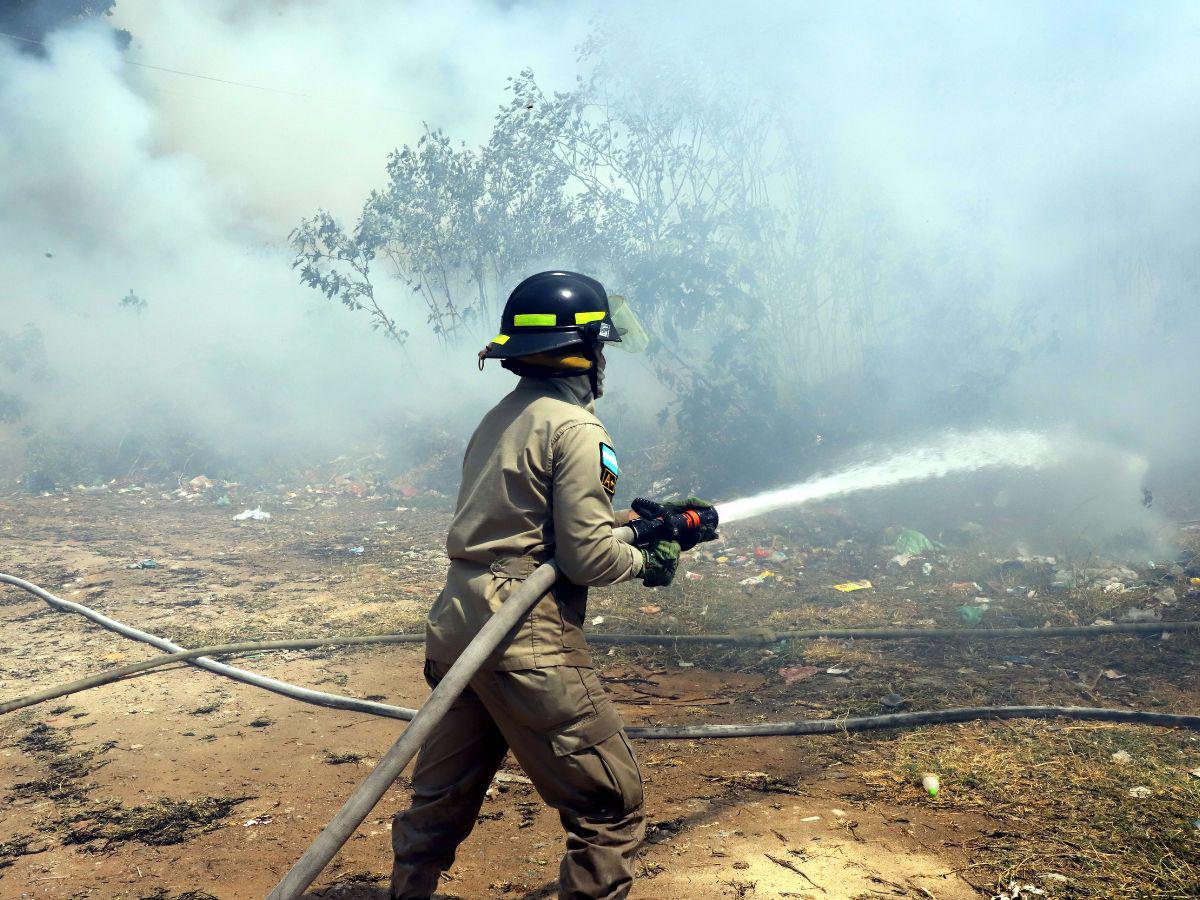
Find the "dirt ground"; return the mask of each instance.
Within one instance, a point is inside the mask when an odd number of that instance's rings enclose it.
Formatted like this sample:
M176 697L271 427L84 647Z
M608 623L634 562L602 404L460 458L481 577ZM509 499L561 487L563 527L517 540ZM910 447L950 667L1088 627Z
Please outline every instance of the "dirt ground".
M1027 884L1056 897L1200 897L1200 744L1191 732L1074 722L992 723L813 738L638 743L652 823L633 897L978 898ZM594 630L665 633L662 645L596 652L597 661L628 722L744 722L878 713L890 693L910 709L1029 702L1200 712L1195 637L1182 634L1061 641L774 642L765 646L676 647L668 633L863 625L956 625L966 604L986 609L982 626L1115 619L1126 613L1199 620L1200 596L1185 559L1117 576L1099 563L1003 559L962 539L900 566L891 534L859 534L832 509L807 520L728 530L725 543L693 558L674 586L651 593L633 584L592 595ZM401 730L397 722L306 706L184 666L149 674L0 717L0 897L242 898L265 895ZM233 506L216 506L211 492L116 489L0 500L0 569L185 646L254 639L415 631L442 583L445 499L285 491L235 494ZM442 888L446 897L552 897L562 833L510 759ZM0 698L7 699L156 653L8 588L0 594ZM425 698L419 646L262 654L237 664L294 683L410 707ZM312 896L383 898L390 861L389 817L407 802L402 778L313 888ZM933 799L919 785L923 771L937 771L945 788ZM233 522L233 513L261 503L271 520ZM852 578L871 578L872 588L845 593L832 586ZM1184 546L1200 536L1183 528Z

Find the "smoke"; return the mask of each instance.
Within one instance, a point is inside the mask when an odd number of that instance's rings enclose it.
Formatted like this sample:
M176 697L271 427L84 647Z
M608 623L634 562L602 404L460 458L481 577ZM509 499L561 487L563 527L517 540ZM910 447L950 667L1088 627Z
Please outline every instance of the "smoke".
M673 103L697 95L733 110L756 104L781 118L811 180L794 188L818 238L836 232L817 289L835 297L843 273L870 298L870 319L846 316L831 336L798 335L785 316L763 339L764 353L780 356L782 394L814 389L812 378L791 367L800 341L823 341L862 369L868 386L843 413L846 435L908 442L930 427L1066 429L1150 459L1150 478L1194 461L1200 426L1190 408L1200 376L1195 340L1200 324L1200 173L1193 160L1200 133L1200 9L1190 3L972 3L728 4L388 3L383 0L195 3L120 0L109 23L133 35L123 56L104 23L68 24L50 33L44 59L21 53L0 37L0 258L6 277L0 332L34 323L43 336L49 382L8 381L26 399L27 422L66 433L109 432L116 441L146 417L168 414L230 455L337 452L418 411L450 416L461 432L508 381L505 373L472 371L472 347L443 347L426 334L420 310L392 283L379 287L414 336L406 357L353 314L297 285L284 237L319 206L352 220L370 190L383 186L386 152L417 137L426 123L472 145L485 141L508 75L531 66L545 88L569 87L578 71L575 47L595 29L607 36L599 61L650 95L669 89ZM664 394L645 404L645 369L619 357L609 371L608 416L644 423ZM702 323L682 344L715 345ZM219 78L215 82L138 66L136 62ZM815 263L798 244L796 269ZM861 351L835 345L863 334ZM841 390L834 376L820 390Z
M0 305L0 330L11 345L35 327L45 356L6 374L0 391L19 394L26 413L20 424L56 437L83 438L114 451L130 435L167 431L180 440L198 441L225 458L283 464L343 451L416 413L434 413L464 430L488 399L501 391L500 376L475 372L472 347L443 348L424 333L420 315L400 321L418 336L404 352L370 332L365 322L298 284L285 238L299 217L320 204L351 211L381 173L387 150L419 135L422 115L434 114L444 102L454 117L486 119L502 97L501 47L524 22L480 4L476 29L458 29L459 42L450 48L452 16L435 4L385 9L383 4L121 4L114 21L137 32L131 59L312 94L317 100L199 80L129 65L102 22L70 23L49 35L42 54L20 53L23 45L0 37L0 261L6 282Z

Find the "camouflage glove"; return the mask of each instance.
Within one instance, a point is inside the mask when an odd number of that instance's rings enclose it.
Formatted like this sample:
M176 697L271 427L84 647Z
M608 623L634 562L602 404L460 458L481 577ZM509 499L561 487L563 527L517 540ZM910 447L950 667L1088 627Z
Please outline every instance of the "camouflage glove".
M642 583L648 587L656 587L670 585L675 575L681 551L680 544L673 541L658 541L642 550L643 560Z
M684 499L674 499L663 502L662 506L671 514L681 513L689 509L700 510L713 508L713 503L694 497L688 497ZM717 529L710 527L705 527L698 532L694 532L687 535L680 542L681 549L685 551L691 550L698 543L714 540L718 537Z

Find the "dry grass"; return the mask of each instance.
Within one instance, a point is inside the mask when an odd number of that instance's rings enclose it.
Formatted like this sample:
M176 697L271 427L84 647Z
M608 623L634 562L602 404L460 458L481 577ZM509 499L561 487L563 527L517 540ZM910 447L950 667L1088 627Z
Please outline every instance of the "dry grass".
M874 744L874 765L861 773L875 797L903 803L934 803L952 810L980 811L998 823L990 836L971 845L973 883L994 883L1014 878L1046 886L1041 876L1055 872L1069 881L1053 894L1060 897L1157 898L1175 900L1200 896L1200 832L1195 823L1200 805L1200 779L1189 775L1200 758L1200 742L1194 734L1115 725L1023 723L975 725L901 733ZM919 783L924 772L938 773L944 787L936 800L925 797ZM1111 757L1122 750L1132 759L1123 765ZM1148 797L1130 796L1130 788L1147 788Z

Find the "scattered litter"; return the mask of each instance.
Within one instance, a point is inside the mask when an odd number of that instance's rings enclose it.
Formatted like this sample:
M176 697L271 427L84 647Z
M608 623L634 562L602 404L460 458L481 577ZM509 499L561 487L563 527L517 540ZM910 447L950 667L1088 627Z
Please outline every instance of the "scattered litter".
M898 554L890 559L888 563L904 569L915 557L911 554Z
M1158 610L1152 609L1137 608L1135 607L1125 612L1121 617L1122 621L1135 622L1149 622L1160 621L1162 616Z
M160 567L156 560L147 558L126 566L125 568L133 570L140 569L155 569Z
M1200 779L1200 767L1192 770L1189 772L1189 776Z
M870 580L864 579L862 580L847 582L835 585L834 588L841 592L850 592L868 589L872 589L873 585Z
M1039 876L1040 879L1044 881L1050 881L1062 884L1066 884L1070 882L1067 876L1057 873L1046 873Z
M933 565L929 562L925 562L922 566L922 571L923 575L928 576L932 573L933 569Z
M644 605L639 608L642 613L648 615L655 615L661 613L662 607L658 605L649 604L651 605Z
M940 778L935 774L927 773L922 776L921 784L924 790L932 797L936 797L940 790Z
M1127 676L1114 669L1109 668L1103 671L1103 675L1106 679L1113 680L1121 680L1127 677Z
M957 582L952 583L948 586L949 590L959 593L977 593L983 589L977 582Z
M1196 587L1200 587L1200 577L1192 577L1188 580L1190 585Z
M761 584L768 578L774 577L774 573L770 571L764 571L759 575L746 578L739 581L739 585L746 586L752 586Z
M1170 587L1164 587L1155 593L1152 598L1155 602L1165 606L1173 606L1177 603L1178 599L1177 595L1174 589Z
M273 821L273 816L269 814L264 814L250 819L242 823L242 827L250 827L268 824Z
M800 822L805 823L816 822L821 820L821 816L817 815L813 815L800 819Z
M591 619L591 625L596 626L603 624L605 620L605 616L597 615Z
M905 554L911 556L919 556L929 550L934 549L935 544L922 533L911 529L906 529L899 534L896 540L895 548L899 554Z
M968 625L975 625L982 622L987 607L979 606L964 605L957 608L957 612L964 623Z
M831 667L825 670L827 675L840 676L848 675L851 670L847 668Z
M908 701L900 694L893 692L881 698L880 702L882 706L888 709L899 709L906 705Z
M1002 661L1011 663L1015 665L1031 665L1031 660L1029 657L1021 655L1008 655L1002 657Z
M705 575L695 572L689 571L684 573L686 579L692 581L699 581L703 579Z
M358 547L349 548L347 552L354 555L361 555L365 552L365 548L361 546L356 546Z
M1136 786L1129 789L1128 793L1130 797L1137 799L1144 799L1152 796L1152 791L1149 787L1143 786Z
M1112 620L1101 618L1096 618L1092 623L1093 626L1110 626L1116 623Z
M1111 757L1114 762L1120 765L1127 765L1132 763L1132 756L1125 749L1112 753Z
M497 772L493 779L494 783L505 784L513 784L532 785L531 779L523 775L501 772Z
M215 500L215 505L219 507L227 507L231 505L231 499L226 495L222 495Z
M1122 582L1116 581L1112 581L1102 586L1102 592L1107 595L1118 594L1122 594L1126 592L1126 587Z
M209 489L214 486L214 482L205 476L200 475L195 477L188 482L189 486L195 491L200 491Z
M807 665L809 666L789 667L783 667L779 669L779 674L784 680L785 685L790 685L798 681L804 680L816 674L820 671L818 667Z
M233 521L239 521L252 520L256 521L267 520L271 518L271 514L262 510L261 507L257 507L252 510L248 509L234 516Z
M1045 896L1045 891L1033 885L1020 883L1015 880L1010 880L1008 887L993 896L990 900L1025 900L1032 897L1039 896Z
M695 667L695 663L682 660L677 660L677 665L681 668L691 668Z

